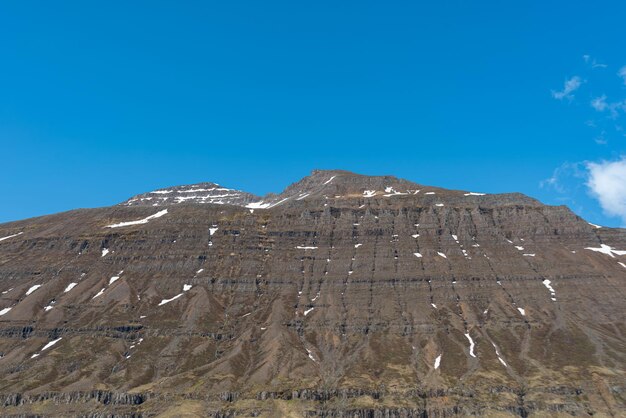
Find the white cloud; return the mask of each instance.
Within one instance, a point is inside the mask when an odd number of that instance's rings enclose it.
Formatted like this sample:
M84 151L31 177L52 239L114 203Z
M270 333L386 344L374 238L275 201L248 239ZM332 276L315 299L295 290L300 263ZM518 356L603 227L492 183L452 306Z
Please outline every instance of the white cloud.
M601 112L607 109L609 105L606 101L607 97L606 95L602 95L593 99L591 102L591 106L597 111Z
M575 76L565 81L563 91L552 91L552 96L556 99L561 100L565 98L572 100L574 97L572 93L576 91L582 84L582 80L579 76Z
M626 66L624 66L618 71L618 75L622 78L625 85L626 85Z
M590 162L586 164L589 174L587 185L593 197L597 199L606 215L611 216L620 217L626 226L626 157L622 157L619 161L604 161L597 163Z

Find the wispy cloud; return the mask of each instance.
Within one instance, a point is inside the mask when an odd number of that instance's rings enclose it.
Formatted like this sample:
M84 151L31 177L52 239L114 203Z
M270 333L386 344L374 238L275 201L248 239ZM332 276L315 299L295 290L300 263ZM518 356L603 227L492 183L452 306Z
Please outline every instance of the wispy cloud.
M586 166L589 176L586 184L592 196L597 199L606 215L611 216L620 217L624 225L626 225L626 156L620 159L615 161L587 162Z
M552 95L555 99L560 100L566 98L571 101L574 97L573 93L578 89L579 89L583 82L579 76L573 76L573 77L565 81L564 85L563 90L559 91L552 91Z
M603 95L592 99L591 104L592 107L597 111L601 112L607 109L608 107L608 103L606 102L607 96Z
M618 72L618 76L622 78L624 84L626 85L626 66L623 66Z
M607 68L608 66L607 65L603 63L599 63L596 59L591 57L592 56L585 54L587 55L583 55L583 60L584 58L585 63L589 64L593 69L602 68Z
M616 119L619 115L619 111L626 111L626 100L622 101L614 102L607 102L607 95L602 95L591 100L590 104L592 108L599 112L609 111L611 118Z

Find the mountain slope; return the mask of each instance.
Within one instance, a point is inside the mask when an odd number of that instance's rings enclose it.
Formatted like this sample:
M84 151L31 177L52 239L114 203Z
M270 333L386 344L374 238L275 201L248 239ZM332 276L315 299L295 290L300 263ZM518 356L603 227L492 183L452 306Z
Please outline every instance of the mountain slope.
M188 414L330 416L577 415L618 416L624 414L626 230L593 227L564 207L550 207L520 194L488 195L423 186L390 176L370 177L336 170L316 171L279 194L260 197L207 184L165 189L173 193L147 193L141 197L196 195L200 198L133 200L108 208L80 210L0 225L0 393L7 414L40 413L56 415Z

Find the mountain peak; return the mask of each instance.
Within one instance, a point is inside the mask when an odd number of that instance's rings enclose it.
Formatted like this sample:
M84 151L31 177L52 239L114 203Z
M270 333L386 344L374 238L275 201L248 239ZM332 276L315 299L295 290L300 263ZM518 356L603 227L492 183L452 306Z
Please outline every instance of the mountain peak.
M262 197L243 191L227 188L211 182L170 187L140 194L122 203L123 206L169 206L183 203L194 204L224 204L245 207L251 209L266 209L285 204L296 204L301 201L326 200L340 201L344 204L362 205L364 199L377 198L393 198L403 206L408 205L455 205L480 204L490 206L501 204L540 205L538 201L519 193L488 195L482 193L453 190L423 185L389 175L365 175L337 169L329 170L315 169L307 176L288 186L279 194L271 193Z

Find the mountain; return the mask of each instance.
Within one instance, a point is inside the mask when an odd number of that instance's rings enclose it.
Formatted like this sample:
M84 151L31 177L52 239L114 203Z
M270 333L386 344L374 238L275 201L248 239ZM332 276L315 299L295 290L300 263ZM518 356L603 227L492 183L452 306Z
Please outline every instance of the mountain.
M548 206L521 194L486 194L429 187L391 176L365 176L339 170L316 171L279 193L261 197L209 183L172 187L141 194L115 206L72 211L0 225L0 398L5 416L321 416L325 417L576 416L626 416L626 230L591 225L563 206Z

